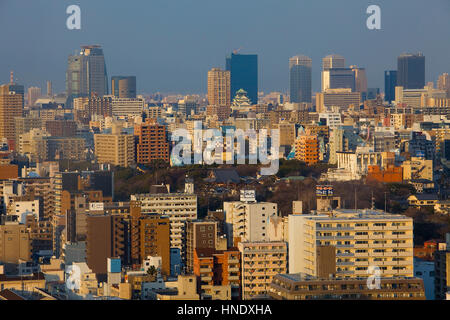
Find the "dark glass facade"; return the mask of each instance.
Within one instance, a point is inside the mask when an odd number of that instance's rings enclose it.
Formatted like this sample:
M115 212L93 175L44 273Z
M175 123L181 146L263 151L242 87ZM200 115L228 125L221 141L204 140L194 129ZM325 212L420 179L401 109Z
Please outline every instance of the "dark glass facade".
M239 89L243 89L247 91L248 97L252 102L252 104L258 104L258 68L257 55L252 54L248 55L231 53L231 55L226 58L226 70L231 72L231 100L235 97L236 93Z
M421 54L403 54L398 57L397 82L397 86L401 86L405 89L423 89L425 85L425 57Z
M311 65L294 64L290 68L290 102L294 103L298 103L305 102L310 103L312 99L312 93L311 84L312 76ZM310 59L308 63L310 64Z
M397 85L397 71L393 70L389 70L391 71L385 71L384 75L385 87L385 96L384 100L390 103L395 100L395 88Z

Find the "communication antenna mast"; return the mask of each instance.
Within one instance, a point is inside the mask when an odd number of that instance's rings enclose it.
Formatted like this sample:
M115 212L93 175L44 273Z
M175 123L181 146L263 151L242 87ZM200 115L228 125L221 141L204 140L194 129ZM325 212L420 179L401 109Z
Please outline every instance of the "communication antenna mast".
M239 48L234 50L233 49L233 54L238 54L238 51L239 53L242 49L242 47Z

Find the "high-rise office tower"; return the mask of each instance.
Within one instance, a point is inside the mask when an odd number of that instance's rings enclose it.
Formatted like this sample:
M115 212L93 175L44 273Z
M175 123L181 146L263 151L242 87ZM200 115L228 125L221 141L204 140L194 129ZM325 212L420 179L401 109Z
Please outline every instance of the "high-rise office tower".
M9 140L14 141L16 137L15 134L15 126L14 117L22 117L23 107L23 93L21 94L11 90L12 84L0 85L0 140L4 138Z
M348 68L330 68L332 69L322 70L322 93L329 89L334 89L349 88L352 92L356 92L355 78L355 74L352 69Z
M312 61L309 57L301 55L297 55L289 59L290 80L290 102L298 103L303 102L311 102L312 98L312 91L311 87L312 75Z
M113 76L111 79L111 85L112 93L115 97L124 98L136 98L136 77L134 76Z
M447 94L447 98L450 98L450 77L448 73L444 73L439 76L437 84L437 89L440 90L445 90Z
M345 58L339 55L334 54L326 56L322 60L322 70L326 70L336 68L345 68Z
M332 54L327 56L322 59L322 72L321 76L322 84L322 92L328 89L346 88L350 88L355 92L355 75L352 69L348 68L345 68L345 58L341 56L336 54Z
M361 68L356 66L357 65L353 65L349 67L353 70L355 81L355 91L358 92L363 93L367 92L368 88L367 87L367 79L366 72L365 68Z
M243 89L247 92L252 104L258 104L258 61L256 54L247 54L249 55L233 53L226 58L226 70L230 71L231 81L231 99L233 99L236 94L238 90Z
M425 85L425 56L420 53L416 54L403 54L398 57L397 82L397 86L401 86L405 89L423 89Z
M105 61L102 48L98 45L90 45L88 46L82 46L79 54L69 56L68 61L68 65L66 73L66 86L67 102L68 106L72 106L73 99L77 97L88 97L94 94L100 96L108 94L108 81Z
M230 106L231 104L230 89L231 91L231 82L230 71L225 71L218 68L213 68L208 71L208 77L207 81L208 91L208 101L209 105L224 106Z
M388 70L390 71L385 71L384 75L385 85L385 98L384 100L389 102L390 103L395 100L395 88L397 85L397 71L395 70Z
M36 101L41 95L41 89L38 87L30 87L29 89L28 87L27 94L28 106L33 106Z

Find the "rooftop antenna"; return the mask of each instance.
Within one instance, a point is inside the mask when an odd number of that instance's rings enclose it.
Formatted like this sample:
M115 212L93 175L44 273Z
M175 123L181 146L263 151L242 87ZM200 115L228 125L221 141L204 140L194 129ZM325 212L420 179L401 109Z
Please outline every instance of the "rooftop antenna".
M238 54L238 51L239 53L242 49L242 47L239 48L234 50L233 49L233 54Z
M13 84L14 82L14 71L10 71L10 84Z

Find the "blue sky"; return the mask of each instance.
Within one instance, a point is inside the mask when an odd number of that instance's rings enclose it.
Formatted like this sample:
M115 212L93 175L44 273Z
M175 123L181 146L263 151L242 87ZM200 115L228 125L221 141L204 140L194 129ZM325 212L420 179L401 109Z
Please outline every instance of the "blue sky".
M259 84L262 91L286 90L288 86L288 58L299 53L310 56L313 61L313 90L319 90L321 58L331 53L342 54L346 59L347 65L354 64L366 68L370 87L383 87L383 70L396 69L396 57L403 52L422 52L426 57L426 81L434 81L441 72L450 72L450 0L245 0L79 0L0 0L0 29L2 33L0 52L0 84L9 81L9 71L14 70L19 82L27 86L36 85L45 88L45 80L52 80L55 91L63 91L67 56L77 50L81 44L99 44L103 46L109 75L137 75L138 92L164 92L199 93L206 92L206 72L214 66L224 67L226 55L234 49L242 48L241 53L256 53L259 57ZM373 3L381 7L381 30L371 31L366 28L366 8ZM66 7L74 3L81 7L81 30L67 30L66 25Z

